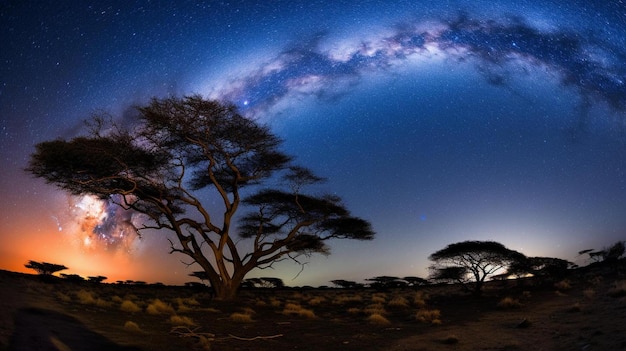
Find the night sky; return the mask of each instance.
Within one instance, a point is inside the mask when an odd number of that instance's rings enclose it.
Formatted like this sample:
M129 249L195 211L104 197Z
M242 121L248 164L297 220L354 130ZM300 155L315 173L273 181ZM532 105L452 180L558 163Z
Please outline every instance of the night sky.
M586 264L586 257L576 255L582 249L600 249L626 238L626 4L622 1L469 1L92 1L15 1L0 2L0 269L23 271L28 259L63 264L70 268L66 273L109 276L109 281L127 279L178 284L193 280L186 255L170 255L165 233L145 233L140 240L133 232L131 223L138 220L130 213L87 197L71 197L23 171L36 143L57 138L72 138L85 132L83 121L95 113L108 113L122 121L151 97L195 95L232 101L242 113L270 126L285 141L284 150L328 180L323 189L341 196L353 214L370 221L378 235L372 242L334 241L331 256L312 256L299 276L300 266L286 263L250 275L281 277L287 285L328 285L332 279L360 280L380 275L427 277L428 255L451 243L466 240L494 240L530 256L550 256Z

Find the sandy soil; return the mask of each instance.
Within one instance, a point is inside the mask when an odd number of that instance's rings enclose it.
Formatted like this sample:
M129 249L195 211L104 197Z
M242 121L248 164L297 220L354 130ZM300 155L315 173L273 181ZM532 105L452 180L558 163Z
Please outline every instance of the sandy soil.
M373 291L319 290L244 291L236 302L211 301L209 294L181 287L137 286L102 284L75 284L64 281L44 282L36 276L0 271L0 350L171 350L192 349L222 351L247 350L388 350L626 350L626 277L614 269L600 268L573 272L557 290L553 283L539 285L532 281L500 283L490 283L482 297L473 297L452 286L422 288L418 291L409 289L380 292ZM384 318L369 319L374 312ZM133 312L127 306L132 303L137 310Z

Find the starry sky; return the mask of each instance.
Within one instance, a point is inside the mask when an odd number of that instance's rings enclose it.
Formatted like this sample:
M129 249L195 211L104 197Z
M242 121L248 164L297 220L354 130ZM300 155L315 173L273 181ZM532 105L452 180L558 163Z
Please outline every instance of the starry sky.
M166 233L146 233L139 239L132 231L135 215L89 197L72 197L23 172L36 143L57 138L72 138L85 132L83 121L95 113L106 113L122 120L150 98L199 94L207 98L231 101L244 114L270 126L284 141L284 150L327 180L323 190L340 195L353 214L370 221L378 235L372 242L344 241L331 242L332 256L312 256L299 276L299 266L286 263L249 275L281 277L287 285L329 285L332 279L360 280L380 275L427 277L428 255L452 243L465 240L494 240L530 256L558 257L586 265L578 250L604 248L626 237L626 4L621 0L597 1L204 1L9 1L0 2L0 268L27 272L24 263L33 260L64 264L70 268L66 273L108 276L110 281L127 279L175 284L193 280L186 256L170 255Z

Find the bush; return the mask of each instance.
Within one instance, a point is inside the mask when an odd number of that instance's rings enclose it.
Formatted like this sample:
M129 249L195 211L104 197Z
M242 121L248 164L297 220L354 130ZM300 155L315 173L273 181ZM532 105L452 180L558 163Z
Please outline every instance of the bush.
M416 292L413 301L414 305L419 308L422 308L426 306L426 301L428 298L427 294L421 291L417 291L419 292Z
M121 304L120 309L122 310L121 311L133 313L141 311L141 309L138 305L133 302L129 300L124 300Z
M126 321L124 325L124 329L131 332L141 332L141 330L137 323L130 321Z
M395 297L388 302L388 306L394 308L407 308L409 307L409 303L407 299L403 297L399 296L398 296L396 297Z
M195 324L191 318L184 316L172 315L169 320L170 323L179 326L183 325L186 326L195 326Z
M365 307L364 312L367 314L378 314L383 315L387 314L387 312L382 304L376 303L377 304L372 304Z
M155 315L158 314L174 314L175 312L172 306L168 304L165 303L159 299L154 299L148 306L146 310L147 313Z
M253 322L253 321L250 314L235 312L230 315L230 319L235 322L245 323L249 323Z
M434 324L436 325L441 324L440 315L441 315L439 310L420 310L416 313L415 317L418 321L426 323Z
M315 315L313 311L301 307L300 305L292 303L287 303L283 311L283 314L289 315L293 315L294 314L302 317L311 318L315 318Z
M95 304L96 300L92 294L92 293L83 289L80 289L76 294L77 298L78 298L80 303L83 304Z
M392 323L386 318L383 315L376 313L372 314L366 319L370 322L369 323L377 325L388 325Z

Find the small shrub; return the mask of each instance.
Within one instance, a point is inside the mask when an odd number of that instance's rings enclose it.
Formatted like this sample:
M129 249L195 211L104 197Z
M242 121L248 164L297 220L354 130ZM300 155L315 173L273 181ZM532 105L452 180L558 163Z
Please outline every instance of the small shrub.
M255 304L258 307L263 307L267 306L267 302L263 301L265 300L260 299L256 299Z
M94 304L96 303L96 299L94 297L91 292L81 289L76 294L77 298L78 298L80 303L83 304Z
M253 322L251 315L244 313L235 312L230 315L230 319L235 322L245 323L249 323Z
M120 310L124 312L128 312L133 313L141 311L141 309L138 305L133 302L129 300L125 300L121 303Z
M508 308L520 308L522 305L519 301L518 299L514 299L510 297L505 297L498 303L498 307L507 309Z
M384 304L386 301L386 294L384 293L377 293L373 295L371 299L371 302L377 304L377 303Z
M111 307L112 303L107 301L100 298L97 298L94 304L99 307L104 308L106 308Z
M271 307L279 307L283 304L282 303L280 300L273 298L271 298L269 302Z
M388 325L392 323L387 319L387 318L380 314L376 313L372 314L367 318L367 319L369 323L377 325Z
M407 308L409 307L409 303L407 299L401 296L397 296L390 300L387 305L392 308Z
M112 297L111 300L116 303L120 303L121 304L124 300L120 297L116 295Z
M165 303L159 299L154 299L148 306L146 310L147 313L155 315L160 314L174 314L174 310L171 305Z
M313 306L317 306L321 304L326 301L325 298L321 297L312 297L308 302L309 305Z
M372 304L365 307L364 312L367 314L378 314L383 315L387 314L387 312L382 304L378 303L374 304Z
M185 316L173 315L172 315L169 320L170 323L174 325L181 326L181 325L188 326L194 326L195 324L191 318Z
M289 315L293 315L294 314L302 317L311 318L315 318L315 315L313 311L301 307L300 305L292 303L287 303L283 311L283 314Z
M413 300L414 305L419 308L422 308L426 306L426 300L428 299L428 295L425 293L421 291L417 291L419 292L416 292L414 297Z
M571 289L571 285L569 281L570 280L563 280L554 284L554 287L559 290L567 290Z
M124 325L124 329L131 332L140 332L142 331L138 325L137 323L130 321L126 321Z
M361 302L364 298L360 295L340 295L334 298L331 304L340 305L341 305L354 302Z
M437 324L435 325L441 324L441 323L440 317L441 315L439 310L430 310L424 309L426 310L421 310L417 311L415 317L418 321L426 323Z

